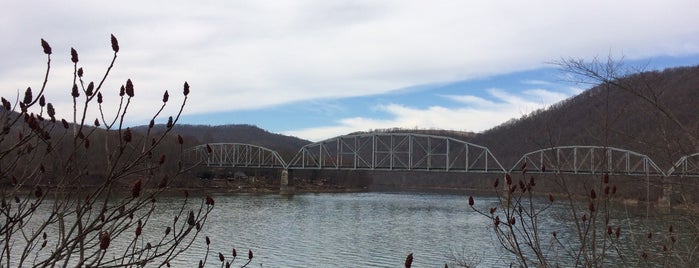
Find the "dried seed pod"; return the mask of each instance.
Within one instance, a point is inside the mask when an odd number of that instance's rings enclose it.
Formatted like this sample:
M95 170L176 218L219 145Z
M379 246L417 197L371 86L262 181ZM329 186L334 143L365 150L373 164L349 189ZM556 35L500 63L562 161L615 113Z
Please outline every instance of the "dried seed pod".
M125 87L122 85L120 88L119 96L122 97L125 95Z
M136 197L140 196L142 185L142 181L140 177L134 184L133 183L131 194L132 192L132 197L136 198Z
M168 129L173 127L173 120L172 116L169 116L166 126Z
M169 94L167 90L166 90L163 95L163 97L162 101L166 104L169 99Z
M166 157L165 154L162 154L160 157L158 164L161 165L163 165L165 161Z
M405 268L410 268L412 264L413 260L413 255L411 252L406 258L404 265L405 265ZM249 259L252 259L252 254L250 250L250 255Z
M496 188L498 187L499 183L499 178L495 178L495 180L493 184L493 187Z
M101 92L98 92L97 95L97 100L98 104L101 104L103 102L103 98Z
M224 256L220 251L218 255L219 256L219 260L222 262L226 261L225 260L225 257Z
M505 175L506 180L506 184L509 185L513 184L512 183L512 179L510 175L508 174Z
M99 119L97 117L94 122L94 125L97 127L101 126L100 125Z
M1 99L3 107L7 110L11 110L11 106L10 102L3 97Z
M188 95L190 91L188 83L185 80L183 87L183 95L186 96Z
M86 90L86 94L87 96L91 96L95 93L93 92L94 90L94 83L91 81L88 85L87 89Z
M206 236L205 239L207 247L209 244L210 246L210 240L209 236Z
M210 196L206 196L206 200L205 203L206 205L210 205L213 206L215 202L214 203L214 199Z
M119 52L119 48L118 41L114 35L112 33L111 36L111 44L112 48L115 53Z
M169 227L166 227L165 234L166 235L168 235L171 231L171 227L167 226Z
M191 212L189 212L187 221L188 225L192 226L196 224L195 219L194 214L192 210L189 211Z
M32 102L33 98L32 91L30 87L28 87L25 92L24 98L23 101L24 104L28 104Z
M78 88L77 84L73 84L73 86L71 92L71 96L74 98L76 98L80 96L78 89Z
M65 129L68 129L69 128L69 124L68 123L65 119L61 119L62 124Z
M125 93L130 97L134 97L134 87L132 81L129 79L128 78L126 84L125 89Z
M554 198L552 194L549 194L548 198L550 202L554 202Z
M129 142L132 140L132 134L130 128L128 128L124 131L123 136L123 140L128 143Z
M208 154L211 154L212 153L212 149L209 144L206 144L206 149Z
M103 231L100 235L100 248L101 250L105 250L109 247L110 241L110 235L107 231Z
M137 227L135 231L135 233L136 237L140 236L142 232L142 222L139 218L138 224L137 222Z
M77 73L78 77L82 78L84 73L83 70L83 69L81 66L79 69L78 67Z
M70 50L71 56L71 60L73 63L77 63L79 61L78 56L78 55L77 51L73 48L71 46L71 52Z
M178 142L181 146L184 142L183 137L180 135L178 135Z
M46 104L45 96L43 95L42 94L39 98L39 105L42 107L44 107Z
M474 204L474 200L472 196L469 196L468 201L469 206L471 206L471 208Z
M235 248L233 248L232 251L232 255L235 259L237 257L237 253Z
M592 214L595 210L595 206L593 202L590 202L589 205L589 210Z
M46 107L47 107L47 113L52 120L53 121L55 121L55 110L52 104L53 103L48 103Z
M42 38L41 41L41 45L43 49L43 52L48 55L52 54L52 50L49 44Z

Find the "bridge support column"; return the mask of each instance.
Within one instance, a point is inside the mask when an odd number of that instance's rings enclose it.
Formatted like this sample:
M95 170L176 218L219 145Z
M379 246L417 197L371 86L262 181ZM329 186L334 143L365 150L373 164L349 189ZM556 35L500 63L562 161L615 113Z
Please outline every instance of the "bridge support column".
M287 169L283 169L281 173L280 188L280 195L290 195L294 194L294 186L290 186L289 183L289 176L291 172Z
M664 207L669 207L671 206L672 186L671 182L668 181L669 178L663 178L662 181L662 194L659 198L658 200L659 206Z

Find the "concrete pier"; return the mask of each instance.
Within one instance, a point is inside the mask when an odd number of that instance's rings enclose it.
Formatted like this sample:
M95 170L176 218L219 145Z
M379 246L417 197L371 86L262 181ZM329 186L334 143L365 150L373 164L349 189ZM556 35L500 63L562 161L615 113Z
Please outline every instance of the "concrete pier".
M290 172L288 169L284 169L281 173L280 188L280 195L293 195L295 191L295 187L291 185L289 185L289 178Z

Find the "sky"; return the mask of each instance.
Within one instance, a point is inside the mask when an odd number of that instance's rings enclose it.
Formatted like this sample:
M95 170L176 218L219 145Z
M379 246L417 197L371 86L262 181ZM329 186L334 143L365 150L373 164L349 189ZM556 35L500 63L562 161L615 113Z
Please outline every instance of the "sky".
M129 78L134 82L135 94L125 120L126 126L147 124L160 107L163 91L168 90L171 101L155 122L164 123L169 115L175 115L183 99L182 86L186 80L192 89L179 123L212 125L233 124L252 124L269 131L317 141L353 132L389 128L445 129L480 132L578 94L587 87L567 82L566 77L552 62L573 58L590 60L596 57L622 59L627 64L653 69L699 64L699 4L696 0L680 1L596 1L411 1L363 0L236 1L36 1L0 1L0 95L14 103L28 87L39 90L47 67L40 43L41 37L52 45L51 72L44 96L55 106L59 117L72 118L73 102L70 92L73 76L70 48L76 49L87 81L101 81L112 57L110 33L117 37L120 47L116 63L102 89L106 104L103 109L110 117L117 112L119 87ZM88 118L98 117L96 106L89 106Z

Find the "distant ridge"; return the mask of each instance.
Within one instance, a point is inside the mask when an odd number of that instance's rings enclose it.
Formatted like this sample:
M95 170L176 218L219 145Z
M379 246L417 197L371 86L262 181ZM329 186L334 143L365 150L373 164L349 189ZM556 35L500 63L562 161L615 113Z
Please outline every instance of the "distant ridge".
M186 139L190 145L194 145L210 143L244 143L256 145L268 148L277 151L286 159L291 159L301 147L312 142L295 137L272 133L253 125L243 124L234 124L213 126L207 125L176 124L174 128L173 132L180 135ZM157 125L153 128L156 131L164 130L165 125ZM147 126L140 126L133 129L144 132L147 130Z
M518 119L512 120L476 135L471 141L489 148L504 165L512 165L519 157L525 153L539 149L565 145L584 145L613 146L646 154L663 167L668 167L681 156L698 152L697 146L686 135L699 136L699 66L693 66L638 73L621 79L620 83L626 84L638 92L633 93L617 88L600 85L587 90L578 95L558 103L546 109L533 112ZM694 133L687 133L668 119L666 114L634 94L641 94L655 98L665 111L678 119L685 128Z

